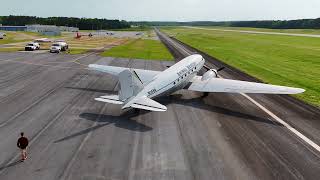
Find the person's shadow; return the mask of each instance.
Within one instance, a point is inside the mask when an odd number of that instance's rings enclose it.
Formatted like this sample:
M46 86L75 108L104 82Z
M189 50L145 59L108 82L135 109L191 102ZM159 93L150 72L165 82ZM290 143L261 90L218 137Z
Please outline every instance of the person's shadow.
M19 160L8 164L1 167L0 166L0 171L4 170L5 169L16 165L21 163L23 161Z

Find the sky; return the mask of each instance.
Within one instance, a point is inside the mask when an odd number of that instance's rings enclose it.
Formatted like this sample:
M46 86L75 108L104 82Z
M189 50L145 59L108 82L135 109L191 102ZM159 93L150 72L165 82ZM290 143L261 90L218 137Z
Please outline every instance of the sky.
M130 21L221 21L244 20L285 20L309 18L320 18L320 0L6 0L0 4L0 15L4 16L9 15L22 15L46 17L56 16L97 18L118 19Z

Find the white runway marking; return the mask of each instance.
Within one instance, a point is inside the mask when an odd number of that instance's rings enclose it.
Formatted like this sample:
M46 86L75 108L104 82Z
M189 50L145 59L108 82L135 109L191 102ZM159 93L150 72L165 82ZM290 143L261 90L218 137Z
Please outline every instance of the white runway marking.
M242 93L240 94L242 95L248 99L250 101L257 106L274 119L278 122L280 123L292 132L303 140L319 152L320 152L320 146L318 145L308 138L294 128L284 121L269 110L256 101L246 94Z

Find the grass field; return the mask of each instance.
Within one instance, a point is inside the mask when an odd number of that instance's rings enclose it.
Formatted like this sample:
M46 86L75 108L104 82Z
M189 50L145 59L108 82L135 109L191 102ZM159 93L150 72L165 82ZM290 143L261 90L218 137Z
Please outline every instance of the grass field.
M87 52L89 50L87 49L78 49L72 48L74 49L71 49L66 53L70 54L74 54L72 55L79 54L83 54Z
M6 33L6 37L5 35L4 39L0 39L0 44L4 44L15 43L19 42L28 41L32 39L31 36L33 36L33 34L31 35L30 33L22 32L4 32Z
M204 27L199 27L202 28L206 28L219 29L236 30L252 31L267 32L272 32L287 33L304 34L313 34L320 35L320 29L273 29L261 28L257 28L239 27L230 27L212 26L208 26Z
M148 26L138 26L140 27L135 27L120 29L114 29L111 31L148 31L152 30L152 27Z
M133 39L135 40L131 40L127 43L113 48L109 50L102 53L101 55L104 56L118 57L127 58L143 59L162 60L173 60L173 58L169 52L166 48L160 41L147 39Z
M84 36L79 39L74 39L74 33L69 33L65 32L60 36L43 36L37 33L27 32L6 32L7 36L3 39L0 40L0 44L6 44L7 47L0 48L0 52L13 52L16 50L23 50L26 43L35 39L40 38L48 37L48 38L53 40L58 39L63 39L69 44L70 50L69 54L82 54L88 51L101 49L105 47L108 48L108 46L116 46L124 43L129 40L121 38L105 37L95 37L89 38L88 36ZM48 50L52 44L52 42L47 43L43 42L40 45L42 50Z
M0 52L14 52L24 50L23 48L0 48Z
M227 32L207 30L180 28L164 28L163 31L190 45L207 53L225 62L230 65L238 68L249 74L258 78L268 83L304 88L306 92L295 96L309 103L320 107L320 38L301 37L257 34L248 34L233 32Z

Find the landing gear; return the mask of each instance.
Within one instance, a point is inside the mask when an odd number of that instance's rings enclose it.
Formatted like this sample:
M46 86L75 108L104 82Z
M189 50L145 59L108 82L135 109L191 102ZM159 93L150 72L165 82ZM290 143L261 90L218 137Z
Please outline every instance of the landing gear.
M140 113L140 109L136 109L135 107L134 112L136 113Z
M202 96L202 97L206 97L209 96L209 92L204 92Z

